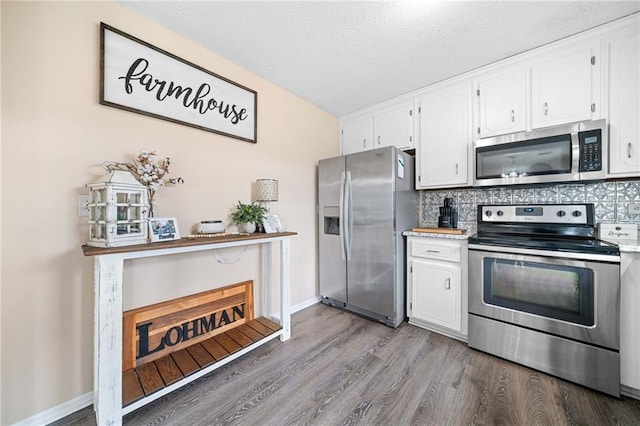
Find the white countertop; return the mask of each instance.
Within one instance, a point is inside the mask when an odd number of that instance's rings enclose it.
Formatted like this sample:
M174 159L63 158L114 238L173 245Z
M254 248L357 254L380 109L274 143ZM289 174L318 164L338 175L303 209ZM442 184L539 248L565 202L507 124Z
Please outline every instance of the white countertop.
M426 232L420 232L406 231L401 235L405 236L422 237L437 238L444 239L467 240L469 235L465 234L460 235L456 234L430 233Z
M640 252L640 240L623 240L619 241L611 241L618 245L621 252Z

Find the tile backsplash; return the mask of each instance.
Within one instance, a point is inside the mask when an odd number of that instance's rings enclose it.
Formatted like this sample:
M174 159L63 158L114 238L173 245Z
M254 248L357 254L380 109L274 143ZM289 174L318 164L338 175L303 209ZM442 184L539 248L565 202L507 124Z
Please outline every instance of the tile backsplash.
M474 188L431 190L420 191L420 225L424 227L437 227L439 212L438 208L442 206L444 198L453 198L455 207L458 212L458 228L465 228L470 236L476 232L477 224L477 206L482 204L569 203L593 203L595 207L596 222L613 223L634 223L640 225L640 214L628 214L628 203L640 203L640 179L589 183L567 184L559 184L529 187L520 186L489 188Z

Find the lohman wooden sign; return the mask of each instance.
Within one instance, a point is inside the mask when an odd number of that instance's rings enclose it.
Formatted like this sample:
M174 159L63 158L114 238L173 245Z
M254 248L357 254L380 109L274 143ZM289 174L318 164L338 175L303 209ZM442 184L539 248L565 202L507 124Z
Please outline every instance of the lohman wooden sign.
M253 319L253 281L246 281L225 287L176 299L128 311L123 313L123 371L157 359L245 323Z

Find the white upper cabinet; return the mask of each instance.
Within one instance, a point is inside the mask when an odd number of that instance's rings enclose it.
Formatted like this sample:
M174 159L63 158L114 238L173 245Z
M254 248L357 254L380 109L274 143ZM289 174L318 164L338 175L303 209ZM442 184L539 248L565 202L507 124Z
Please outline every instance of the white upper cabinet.
M561 49L555 49L551 52L534 58L531 68L531 127L534 129L591 119L600 117L599 95L600 91L600 69L601 59L598 42L593 42Z
M343 121L341 128L342 148L342 154L344 155L371 149L373 145L373 120L370 114L362 117L358 117Z
M475 94L477 98L476 137L483 138L517 132L526 131L527 121L527 73L525 68L519 68L505 72L501 71L481 78L474 82Z
M640 31L638 25L634 25L629 28L607 39L609 86L608 84L609 104L608 114L609 132L609 173L610 177L635 176L640 176Z
M470 184L471 175L468 170L471 138L471 116L472 112L471 99L472 86L470 81L446 86L425 92L417 101L419 113L419 139L416 149L417 153L416 170L416 189L445 187L465 186Z
M395 146L400 149L406 149L413 148L414 130L414 109L413 100L375 110L373 114L374 138L373 148L378 148L386 146Z
M342 120L342 155L388 146L394 146L400 149L414 149L414 104L413 99L382 104L376 108L361 114Z

